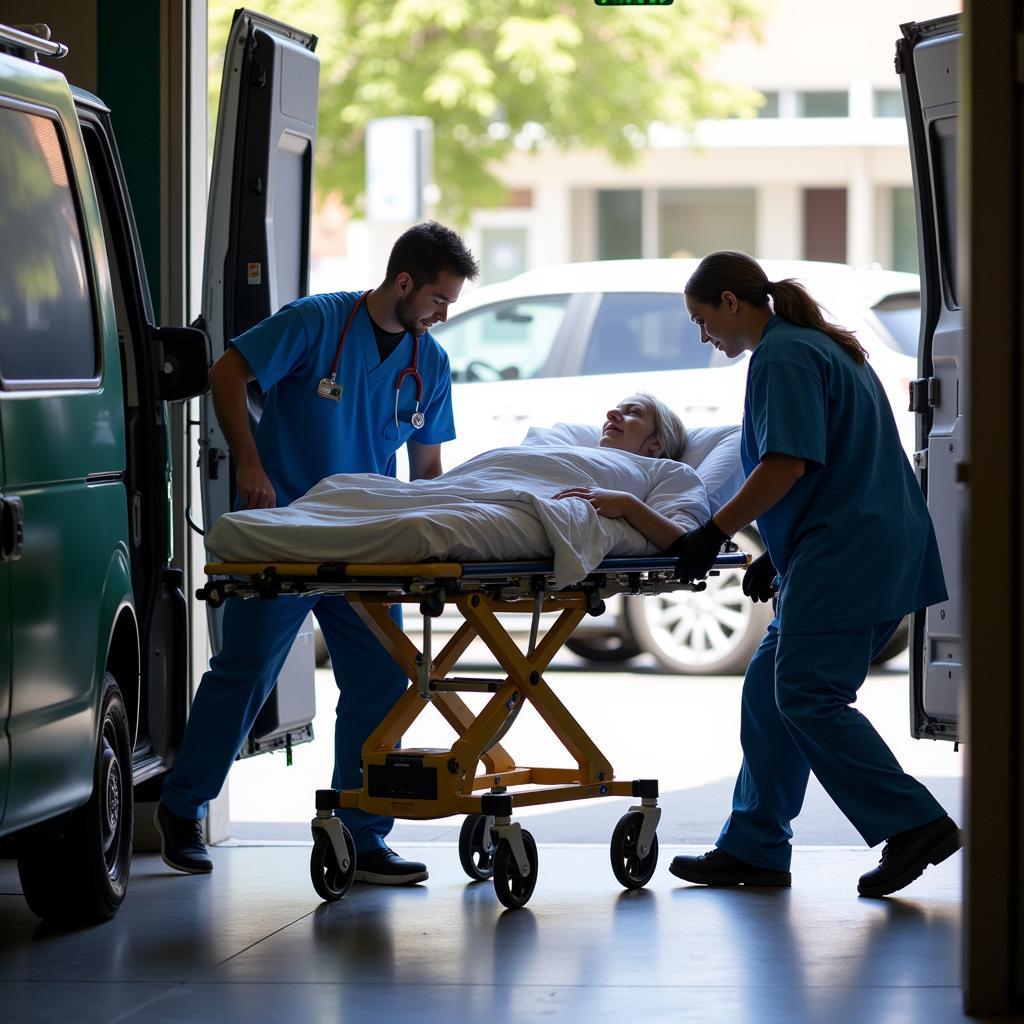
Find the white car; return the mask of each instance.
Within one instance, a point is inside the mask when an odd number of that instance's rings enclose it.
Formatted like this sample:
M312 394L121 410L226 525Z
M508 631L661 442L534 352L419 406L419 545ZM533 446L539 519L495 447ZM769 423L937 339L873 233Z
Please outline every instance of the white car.
M729 360L711 345L702 345L683 304L682 289L697 260L631 260L573 264L543 268L465 293L447 321L432 330L451 358L457 439L443 446L444 465L453 466L487 449L519 444L530 427L562 422L602 423L605 411L636 390L652 392L667 402L690 427L741 422L747 356ZM743 671L763 633L771 611L742 597L739 571L710 578L707 591L630 599L582 625L569 647L594 660L625 660L647 650L665 670L682 673L729 674ZM770 279L798 278L839 324L856 331L889 395L908 454L914 449L914 418L908 410L908 383L917 376L918 277L911 274L878 270L859 271L840 264L764 260L762 264ZM737 537L744 549L759 553L762 545L754 530Z

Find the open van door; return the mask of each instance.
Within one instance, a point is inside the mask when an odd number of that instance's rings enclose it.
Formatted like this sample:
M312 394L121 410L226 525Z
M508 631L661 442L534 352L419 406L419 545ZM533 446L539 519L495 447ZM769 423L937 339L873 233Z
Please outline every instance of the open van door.
M312 185L320 63L314 53L317 37L241 8L235 14L226 49L216 133L208 213L202 313L215 362L230 341L289 302L308 293ZM311 740L314 712L314 639L311 617L303 626L270 698L258 717L241 757ZM200 412L200 462L205 529L233 507L235 474L229 450L216 418L211 396L205 395ZM221 646L220 610L209 610L210 641L215 653ZM255 384L250 387L250 414L254 428L262 412L262 396Z
M897 42L896 69L901 78L910 145L916 202L921 288L921 326L918 379L911 386L911 408L917 415L915 465L935 526L949 599L913 617L911 668L911 731L916 738L959 740L963 660L962 527L966 511L966 498L958 484L958 468L963 460L967 391L961 384L964 350L963 321L958 292L957 257L957 208L958 60L962 37L958 16L902 25L903 38Z
M2 437L0 437L0 825L3 821L10 778L10 744L7 727L10 710L11 680L11 597L10 589L11 576L9 563L18 557L20 541L20 526L17 507L4 498L3 492L4 478L4 467Z

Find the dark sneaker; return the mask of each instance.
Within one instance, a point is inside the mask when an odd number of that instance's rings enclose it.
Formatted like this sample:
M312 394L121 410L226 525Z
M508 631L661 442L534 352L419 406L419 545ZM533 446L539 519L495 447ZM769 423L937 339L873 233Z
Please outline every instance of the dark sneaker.
M920 876L929 864L938 865L962 847L961 831L947 815L926 824L894 835L885 844L878 867L860 877L858 885L859 895L870 897L882 897L902 889Z
M722 849L717 848L698 856L675 856L669 870L675 876L693 883L719 887L734 886L784 887L791 885L791 872L759 867L739 860Z
M356 860L356 868L353 881L384 885L406 885L426 880L428 876L427 868L423 863L406 860L390 849L385 847L358 854Z
M188 873L210 873L213 869L213 863L208 853L203 837L202 822L197 819L182 818L168 811L161 802L157 807L154 817L154 823L161 836L161 853L163 861L169 866L177 870Z

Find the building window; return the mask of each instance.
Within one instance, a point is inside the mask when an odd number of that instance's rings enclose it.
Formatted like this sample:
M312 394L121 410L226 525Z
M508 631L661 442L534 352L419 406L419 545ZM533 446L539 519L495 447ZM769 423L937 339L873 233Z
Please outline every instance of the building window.
M779 118L779 95L778 91L763 91L762 94L764 101L758 109L757 114L758 118Z
M754 189L663 189L658 191L658 256L679 258L701 257L709 252L721 249L736 249L753 254L757 249L756 226L756 194Z
M638 258L642 257L642 195L640 190L597 190L598 239L598 260Z
M847 117L849 112L849 96L847 91L802 91L797 93L797 117L820 118L824 117L835 118Z
M804 232L804 257L809 260L843 263L846 259L847 235L847 194L844 188L831 189L805 189L803 195Z
M873 112L875 117L884 118L904 118L903 96L900 90L875 90L873 96Z
M916 208L913 187L891 189L892 248L891 267L895 270L917 273L919 268L917 239Z

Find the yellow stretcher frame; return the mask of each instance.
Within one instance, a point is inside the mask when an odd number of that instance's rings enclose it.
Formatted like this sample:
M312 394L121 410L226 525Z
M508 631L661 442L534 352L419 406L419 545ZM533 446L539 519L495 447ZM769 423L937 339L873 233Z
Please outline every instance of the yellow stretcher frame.
M312 879L324 899L340 899L351 884L356 860L350 837L332 812L349 807L388 817L420 820L467 814L460 842L460 859L472 878L494 877L496 892L506 907L524 906L532 894L537 872L536 846L529 834L510 819L518 807L610 796L631 796L642 801L621 819L611 842L615 875L627 888L639 888L650 878L657 860L657 780L617 780L611 763L543 678L546 668L586 615L603 612L603 598L615 592L654 593L669 589L701 589L705 584L682 584L673 579L674 559L610 559L578 585L554 591L551 566L543 563L416 563L410 564L208 563L209 582L196 595L216 606L229 597L272 597L289 594L343 594L364 623L410 679L410 685L367 740L362 750L363 784L359 790L317 790ZM574 768L519 766L500 741L528 701L576 763ZM449 750L396 748L402 736L431 703L456 733L456 740ZM504 681L450 675L474 638L482 640L505 675ZM448 601L456 605L464 621L435 657L431 650L431 621ZM419 604L424 623L422 650L391 619L387 608L394 603ZM529 646L523 651L497 617L507 612L532 614ZM490 692L486 706L475 715L459 692ZM715 564L720 568L746 565L748 555L726 554ZM558 617L541 638L537 635L540 614L555 612Z

